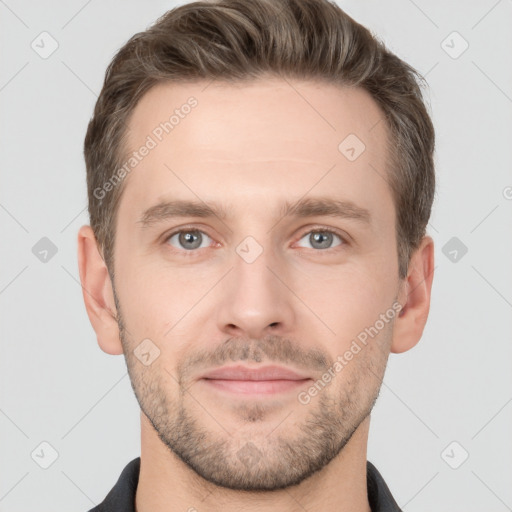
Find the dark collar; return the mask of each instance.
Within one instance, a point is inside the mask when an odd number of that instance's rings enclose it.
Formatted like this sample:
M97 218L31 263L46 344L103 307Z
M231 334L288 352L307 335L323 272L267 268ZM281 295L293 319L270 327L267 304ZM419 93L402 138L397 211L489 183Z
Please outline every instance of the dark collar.
M367 484L368 498L371 509L372 512L402 512L392 495L388 487L380 473L371 462L367 461Z
M123 470L116 484L108 494L103 502L88 512L135 512L135 495L138 483L140 467L140 456L127 464ZM401 512L382 476L371 462L367 461L367 478L368 498L372 512Z

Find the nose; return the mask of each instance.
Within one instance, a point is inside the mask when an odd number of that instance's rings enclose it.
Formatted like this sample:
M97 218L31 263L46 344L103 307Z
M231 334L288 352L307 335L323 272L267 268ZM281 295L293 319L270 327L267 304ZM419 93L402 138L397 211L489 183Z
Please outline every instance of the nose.
M234 337L243 336L258 339L266 335L285 335L290 333L295 322L295 313L293 307L293 292L286 284L285 269L281 268L282 263L264 250L254 261L250 262L235 254L233 260L233 267L222 284L220 304L218 310L218 327L222 332Z

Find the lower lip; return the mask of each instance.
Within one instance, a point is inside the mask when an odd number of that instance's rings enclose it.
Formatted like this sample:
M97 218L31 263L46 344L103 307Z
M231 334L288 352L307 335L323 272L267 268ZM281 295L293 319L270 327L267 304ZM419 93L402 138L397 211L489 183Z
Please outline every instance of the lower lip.
M217 389L233 393L244 394L261 395L281 393L297 389L298 388L303 386L311 379L295 380L264 380L260 381L242 380L205 379L203 381Z

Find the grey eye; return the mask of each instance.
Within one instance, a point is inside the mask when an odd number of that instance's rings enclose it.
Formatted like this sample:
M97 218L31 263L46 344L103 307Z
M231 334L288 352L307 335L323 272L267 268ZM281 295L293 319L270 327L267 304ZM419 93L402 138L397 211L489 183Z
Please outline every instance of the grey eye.
M174 234L169 237L168 242L175 247L179 249L192 250L208 246L210 244L203 245L205 241L208 242L209 237L204 233L198 230L184 230Z
M310 243L309 248L318 249L328 249L334 247L332 244L334 239L337 238L341 241L334 246L340 245L342 240L340 236L336 234L326 230L317 230L306 234L301 240L306 239L307 243Z

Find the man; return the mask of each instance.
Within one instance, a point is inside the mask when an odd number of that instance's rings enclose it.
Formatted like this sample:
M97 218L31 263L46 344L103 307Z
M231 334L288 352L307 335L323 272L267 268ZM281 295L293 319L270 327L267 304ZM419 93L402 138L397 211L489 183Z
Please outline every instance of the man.
M114 488L94 511L336 511L341 512L396 511L400 510L378 470L366 459L370 415L381 385L389 353L409 350L420 340L428 316L433 275L433 239L425 234L434 195L434 130L420 93L420 76L335 5L324 0L225 0L189 3L166 13L153 27L129 40L111 62L86 136L85 145L91 226L81 226L78 237L78 256L85 305L102 351L124 355L133 388L141 408L141 456L128 464Z

